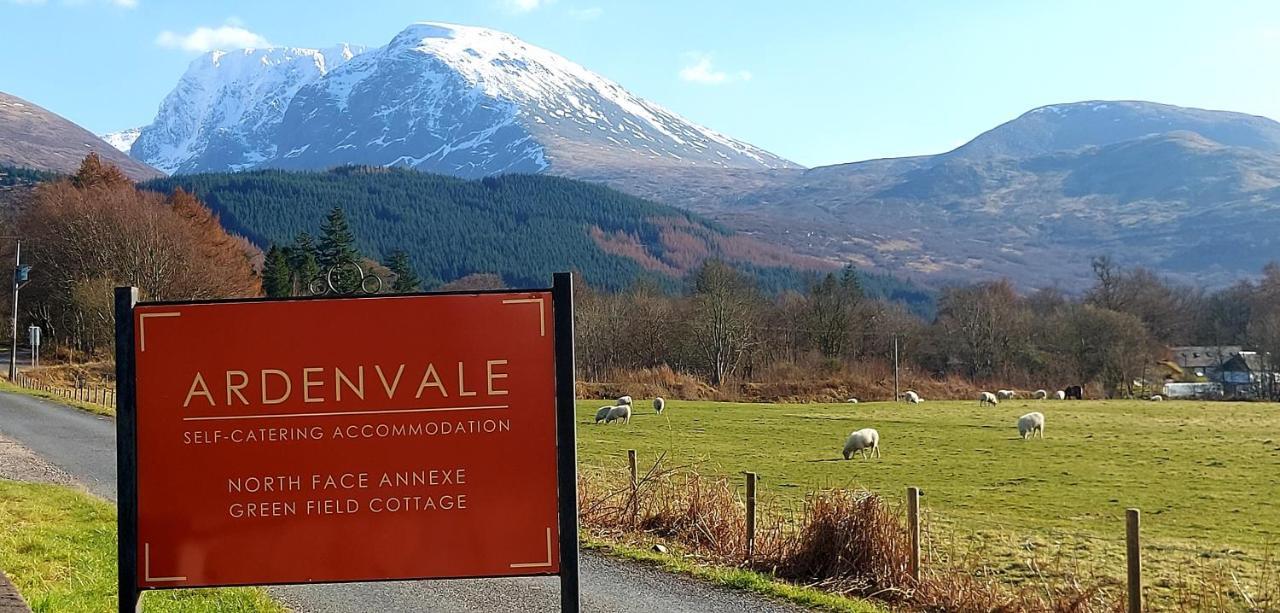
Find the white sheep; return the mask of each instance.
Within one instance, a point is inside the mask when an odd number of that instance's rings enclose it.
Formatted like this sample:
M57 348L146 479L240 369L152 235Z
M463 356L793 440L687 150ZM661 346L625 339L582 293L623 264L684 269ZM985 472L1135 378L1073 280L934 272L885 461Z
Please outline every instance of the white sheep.
M620 421L625 424L629 424L631 416L631 406L626 404L612 407L609 412L606 418L606 423L612 423L616 421Z
M1066 396L1065 391L1061 390L1059 390L1055 392L1055 398L1058 400L1065 400Z
M1047 399L1048 395L1047 391L1043 389L1038 389L1033 393L1034 398L1038 400L1042 400Z
M1014 399L1017 395L1016 391L1012 390L997 390L996 395L999 399L1005 400Z
M620 405L628 405L628 406L632 404L632 397L628 395L624 395L617 399L617 404Z
M608 405L609 406L600 407L597 412L595 416L595 423L598 424L606 420L614 406Z
M871 449L871 456L876 458L880 457L879 444L879 435L877 430L869 428L865 428L851 433L845 442L843 450L843 455L846 460L850 460L855 452L860 453L864 460L868 457L866 449Z
M1151 395L1150 400L1155 402L1159 402L1164 400L1163 396L1156 394L1158 395Z
M924 400L914 391L907 391L901 395L908 403L913 404L919 404Z
M656 413L660 415L663 411L665 407L665 403L664 399L660 397L656 397L653 401L653 406Z
M847 403L856 404L860 401L856 398L852 398L852 397L846 400Z
M1024 415L1018 419L1018 427L1020 435L1023 439L1033 438L1038 433L1042 440L1044 437L1044 430L1045 418L1043 414L1039 412L1033 412Z
M990 405L994 406L999 404L999 401L996 395L985 391L981 393L979 400L980 406Z

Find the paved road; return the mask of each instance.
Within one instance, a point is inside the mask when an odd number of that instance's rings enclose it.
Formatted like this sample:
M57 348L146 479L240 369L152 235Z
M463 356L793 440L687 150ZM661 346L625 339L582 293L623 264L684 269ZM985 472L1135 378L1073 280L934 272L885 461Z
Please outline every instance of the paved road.
M299 613L414 612L434 613L527 612L558 611L558 580L551 578L515 578L507 579L283 586L270 589L275 596ZM796 613L802 609L742 592L712 586L643 565L629 563L584 552L581 579L584 612L613 613L661 611L676 613ZM0 393L0 433L20 442L85 485L92 493L115 500L115 422L54 403L19 395Z

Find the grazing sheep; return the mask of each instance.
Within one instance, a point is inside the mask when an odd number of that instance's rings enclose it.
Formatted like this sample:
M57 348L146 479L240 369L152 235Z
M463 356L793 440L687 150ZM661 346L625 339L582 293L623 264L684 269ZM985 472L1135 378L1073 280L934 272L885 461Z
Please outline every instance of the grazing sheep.
M1065 394L1068 399L1083 400L1083 388L1079 385L1073 385L1065 388Z
M1163 396L1156 394L1158 395L1151 395L1150 400L1155 402L1159 402L1164 400Z
M860 401L856 398L850 398L845 401L848 403L856 404Z
M1061 390L1059 390L1055 392L1055 398L1058 400L1065 400L1066 396L1065 391Z
M597 412L595 418L595 423L598 424L606 420L614 406L610 405L608 406L600 407Z
M846 440L843 450L843 455L846 460L850 460L855 452L860 453L863 459L867 459L868 455L866 450L870 448L872 457L880 458L879 444L879 434L875 429L867 428L852 432Z
M626 405L630 406L632 403L632 397L628 395L624 395L617 399L617 405Z
M631 406L625 404L612 407L606 418L606 423L611 423L615 421L620 421L625 424L629 424L631 413Z
M1040 400L1047 399L1048 395L1047 391L1043 389L1040 389L1035 391L1033 395L1035 399Z
M985 391L981 393L979 400L980 406L991 405L993 406L998 405L999 401L996 395Z
M665 407L665 403L664 399L660 397L656 397L653 401L653 406L656 413L660 415L663 411Z
M1033 437L1038 433L1042 440L1044 437L1044 428L1045 418L1043 414L1039 412L1033 412L1022 416L1018 421L1018 427L1020 435L1023 440Z
M902 394L902 398L904 398L908 403L913 404L919 404L924 400L914 391L907 391Z
M997 390L996 395L999 399L1006 400L1012 399L1017 396L1016 391L1012 390Z

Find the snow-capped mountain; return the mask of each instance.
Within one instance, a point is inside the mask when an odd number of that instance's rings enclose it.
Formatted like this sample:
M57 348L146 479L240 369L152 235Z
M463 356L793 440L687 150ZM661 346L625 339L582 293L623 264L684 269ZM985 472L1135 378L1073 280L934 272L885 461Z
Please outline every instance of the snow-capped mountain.
M347 62L307 62L317 51L272 49L208 55L198 60L166 99L154 124L145 128L131 154L165 170L180 172L233 170L256 167L325 168L347 163L398 166L471 177L508 172L549 172L574 175L602 167L709 167L758 169L796 167L791 162L691 122L554 53L491 29L421 22L404 29L385 46L351 55Z
M100 135L100 138L124 153L128 153L141 132L141 128L132 128Z
M329 49L277 48L211 52L193 61L175 89L164 99L153 123L141 129L130 151L135 158L154 161L153 165L169 173L252 168L276 157L277 131L294 95L301 89L359 54L364 49L347 45L340 45Z

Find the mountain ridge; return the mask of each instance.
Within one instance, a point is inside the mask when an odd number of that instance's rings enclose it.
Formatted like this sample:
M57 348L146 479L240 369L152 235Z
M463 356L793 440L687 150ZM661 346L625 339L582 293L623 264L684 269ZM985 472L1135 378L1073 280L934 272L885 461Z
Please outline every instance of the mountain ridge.
M131 179L143 180L163 175L160 171L130 157L92 133L67 119L38 105L13 95L0 92L0 165L63 173L74 172L89 153L96 153L104 160L118 167Z
M1121 103L1084 102L1061 105L1066 111L1034 109L948 152L936 155L871 160L806 169L691 177L661 182L636 174L599 172L593 179L658 201L681 204L737 229L807 254L935 284L1007 277L1028 285L1073 287L1088 280L1090 257L1109 253L1132 265L1146 265L1182 281L1220 286L1254 275L1280 250L1280 174L1280 124L1264 117L1125 100ZM1147 118L1122 130L1085 129L1064 140L1052 133L1090 119L1095 126L1121 124L1132 115Z
M794 168L794 163L696 124L628 92L623 87L559 55L497 30L423 21L408 26L382 47L367 49L323 70L299 73L279 70L279 64L254 64L258 74L220 97L207 96L209 67L221 56L198 58L163 103L155 121L143 129L130 154L165 170L182 173L260 168L312 169L354 164L397 166L470 177L509 172L548 172L572 176L577 170L599 166ZM221 112L224 107L248 107L242 92L264 91L255 101L272 109L261 129L232 130L229 138L218 138L236 113Z

